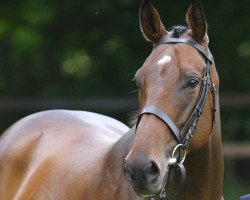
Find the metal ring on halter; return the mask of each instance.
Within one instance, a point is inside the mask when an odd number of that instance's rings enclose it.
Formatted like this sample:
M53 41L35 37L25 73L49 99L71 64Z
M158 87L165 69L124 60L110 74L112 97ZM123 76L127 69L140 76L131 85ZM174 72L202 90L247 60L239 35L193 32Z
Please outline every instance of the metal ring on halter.
M185 149L183 144L178 144L174 149L172 153L172 155L170 159L169 160L169 165L173 165L177 163L182 164L184 163L187 153L186 149ZM176 159L175 154L177 150L178 150L182 150L183 152L183 156L180 152L180 151L179 152L179 158L177 158Z

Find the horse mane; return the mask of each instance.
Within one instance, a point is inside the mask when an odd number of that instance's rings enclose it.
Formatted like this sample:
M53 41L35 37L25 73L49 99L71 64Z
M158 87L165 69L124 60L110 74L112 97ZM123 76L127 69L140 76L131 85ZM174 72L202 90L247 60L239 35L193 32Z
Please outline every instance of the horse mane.
M180 38L183 33L190 28L187 27L182 25L176 25L172 27L167 31L169 31L174 32L172 34L172 38Z

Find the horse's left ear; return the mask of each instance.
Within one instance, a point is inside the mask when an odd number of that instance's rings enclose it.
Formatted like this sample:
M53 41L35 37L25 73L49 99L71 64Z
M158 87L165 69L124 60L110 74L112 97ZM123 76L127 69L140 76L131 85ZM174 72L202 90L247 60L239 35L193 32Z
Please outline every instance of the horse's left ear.
M192 35L193 39L200 43L204 42L207 32L207 25L204 12L202 6L198 0L192 0L192 2L187 12L186 19L187 22L192 31Z

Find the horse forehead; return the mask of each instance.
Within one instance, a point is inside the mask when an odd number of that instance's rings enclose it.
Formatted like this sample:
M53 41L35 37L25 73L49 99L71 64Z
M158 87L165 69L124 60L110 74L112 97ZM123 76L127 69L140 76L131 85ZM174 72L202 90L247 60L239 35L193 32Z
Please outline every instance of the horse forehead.
M176 43L178 44L164 44L160 45L155 49L153 50L152 54L153 55L149 57L149 61L154 62L155 62L159 65L162 65L167 64L172 62L173 64L177 62L193 60L200 57L199 54L196 49L195 49L189 45L180 43Z
M178 69L179 67L179 70L187 70L191 69L192 71L197 69L200 70L199 68L203 69L202 65L203 66L206 66L205 60L203 56L193 47L189 45L181 43L176 43L178 44L168 44L166 45L171 45L172 48L167 48L165 51L163 50L163 55L159 58L158 63L158 65L169 65L173 67L169 67L171 68L175 68L173 66L177 66ZM164 43L163 47L164 49Z
M199 63L204 62L204 58L202 56L198 51L198 50L191 46L186 44L180 43L176 44L174 46L176 58L177 58L179 62L194 62Z
M158 46L154 49L141 68L137 71L136 76L136 77L140 77L146 73L150 71L154 71L154 75L157 71L161 74L166 74L162 72L176 72L177 68L182 71L184 70L185 71L190 69L190 66L192 71L197 69L196 65L197 66L201 66L205 65L204 59L199 53L196 49L189 45L180 43L176 43L178 44L163 44Z
M174 44L163 44L158 46L152 53L156 54L155 59L160 60L165 57L164 61L169 61L169 57L167 60L166 58L167 56L171 57L171 58L170 62L174 57L176 61L177 60L186 60L191 58L195 59L194 58L198 59L202 58L197 50L193 47L187 44L181 43L178 43Z
M154 49L149 57L147 62L145 63L153 63L155 65L162 66L172 62L174 62L174 58L176 57L175 52L173 45L169 44L164 44L159 46Z
M167 63L171 62L172 58L170 55L164 54L166 55L164 55L160 58L158 59L157 64L159 65L163 65Z

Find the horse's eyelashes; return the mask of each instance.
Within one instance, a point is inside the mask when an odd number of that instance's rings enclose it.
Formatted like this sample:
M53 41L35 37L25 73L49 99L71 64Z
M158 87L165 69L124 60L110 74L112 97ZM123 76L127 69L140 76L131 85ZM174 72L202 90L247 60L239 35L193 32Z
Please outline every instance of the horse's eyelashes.
M183 89L188 88L192 89L196 88L200 81L201 80L197 77L189 77L185 79L183 87L182 86Z
M193 78L189 80L187 84L187 87L191 88L195 88L198 84L199 83L199 79L197 78Z

